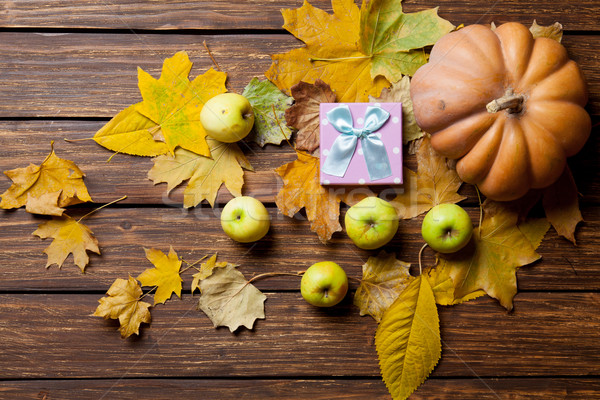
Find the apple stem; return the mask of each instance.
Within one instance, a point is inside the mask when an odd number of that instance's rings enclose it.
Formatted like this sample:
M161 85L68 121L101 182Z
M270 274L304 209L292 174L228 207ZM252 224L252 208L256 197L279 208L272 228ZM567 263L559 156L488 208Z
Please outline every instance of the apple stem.
M419 252L418 257L419 266L420 276L422 273L422 254L424 250L428 245L426 242L421 248Z

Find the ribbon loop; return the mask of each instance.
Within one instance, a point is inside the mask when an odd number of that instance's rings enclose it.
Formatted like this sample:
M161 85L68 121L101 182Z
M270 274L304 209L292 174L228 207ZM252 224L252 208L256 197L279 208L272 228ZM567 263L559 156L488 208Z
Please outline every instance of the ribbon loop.
M345 103L327 112L327 119L336 130L341 133L335 140L331 148L330 153L323 165L322 172L333 176L344 177L356 149L358 138L360 140L370 180L373 181L391 176L391 168L384 143L375 132L385 124L389 117L389 112L380 107L374 106L368 106L366 111L362 128L355 128L349 107Z

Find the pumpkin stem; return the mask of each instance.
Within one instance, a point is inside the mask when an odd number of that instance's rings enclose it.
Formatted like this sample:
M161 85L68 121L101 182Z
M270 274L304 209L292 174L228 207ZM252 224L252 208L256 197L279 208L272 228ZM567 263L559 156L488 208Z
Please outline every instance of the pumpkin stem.
M519 113L522 109L524 99L524 95L515 94L512 89L508 89L505 94L501 97L492 101L486 105L487 112L494 113L505 110L510 113Z

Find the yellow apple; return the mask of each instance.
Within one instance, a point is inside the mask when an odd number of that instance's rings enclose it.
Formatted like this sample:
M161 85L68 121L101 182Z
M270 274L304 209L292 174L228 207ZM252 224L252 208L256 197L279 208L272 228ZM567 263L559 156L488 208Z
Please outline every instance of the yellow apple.
M235 93L224 93L213 97L206 102L200 113L200 121L207 135L219 141L229 143L237 142L247 136L253 127L255 116L251 105L247 99L243 96Z
M264 205L258 200L249 196L242 196L234 198L227 203L223 209L221 216L221 224L222 228L227 235L234 240L239 242L246 243L257 241L264 237L270 228L270 217Z

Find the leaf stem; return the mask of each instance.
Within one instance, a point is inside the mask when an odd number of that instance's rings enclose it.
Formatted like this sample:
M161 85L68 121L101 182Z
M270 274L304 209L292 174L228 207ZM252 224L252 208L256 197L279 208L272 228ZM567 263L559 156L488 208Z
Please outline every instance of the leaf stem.
M275 272L265 273L257 275L253 277L247 281L246 285L251 283L257 280L269 277L280 276L299 276L303 275L305 271L300 271L295 273Z
M364 59L368 59L373 57L368 55L364 55L362 56L352 56L348 57L330 58L326 58L312 57L308 58L309 62L320 61L340 61L349 60Z
M420 274L418 275L422 275L422 254L424 250L428 245L426 242L421 248L418 255L419 268Z
M204 46L208 54L212 61L215 65L217 70L220 72L222 72L217 62L213 56L211 51L208 46L206 42L206 40L203 41L203 46Z
M145 297L150 294L158 288L158 285L157 285L153 287L137 299L140 301Z
M208 257L206 254L205 256L204 256L198 260L190 264L190 263L186 261L182 258L181 260L187 264L189 265L184 269L180 271L180 275L181 274L185 272L191 268L195 268L196 270L200 271L200 269L194 266L197 264L202 261Z
M84 141L91 140L95 139L92 137L88 137L90 138L85 138L73 139L63 138L64 141L68 143Z
M481 237L481 228L483 216L483 210L482 206L481 195L479 190L477 186L475 185L477 196L478 194L479 208L479 219L478 232L480 239Z
M122 197L118 199L114 200L99 207L91 211L83 216L77 220L78 223L82 221L83 219L104 208L111 205L123 200L127 198L126 194L125 196Z

